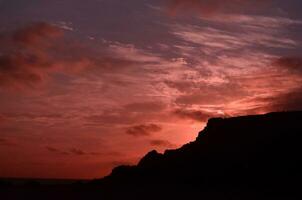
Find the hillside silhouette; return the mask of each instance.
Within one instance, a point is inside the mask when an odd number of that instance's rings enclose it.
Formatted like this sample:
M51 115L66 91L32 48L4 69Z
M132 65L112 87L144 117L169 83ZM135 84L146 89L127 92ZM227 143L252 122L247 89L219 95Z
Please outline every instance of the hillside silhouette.
M122 166L115 168L109 176L94 182L101 184L159 184L184 184L197 185L207 187L236 187L255 188L274 191L278 189L282 191L289 190L294 191L302 177L302 143L302 112L281 112L262 115L248 116L229 118L214 118L209 120L205 129L199 133L196 141L187 144L176 150L168 150L161 154L155 151L151 151L144 157L140 161L137 166Z
M69 192L76 199L98 196L104 199L193 199L247 199L301 199L302 157L302 111L270 113L269 114L228 118L214 118L209 120L205 129L201 131L195 141L187 144L178 149L172 150L167 150L162 154L151 150L146 156L142 158L136 166L120 166L112 170L110 175L101 179L94 180L86 184L75 184L64 189L48 190L43 190L43 195L48 192L53 195L63 191L65 195Z

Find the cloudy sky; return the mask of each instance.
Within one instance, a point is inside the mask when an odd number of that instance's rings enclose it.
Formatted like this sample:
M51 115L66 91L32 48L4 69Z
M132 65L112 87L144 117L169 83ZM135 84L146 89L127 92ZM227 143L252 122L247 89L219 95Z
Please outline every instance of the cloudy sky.
M302 2L298 0L108 0L53 0L49 1L33 0L0 0L0 176L11 177L76 178L92 178L101 177L109 173L112 167L122 164L135 164L139 158L150 150L155 149L162 152L166 149L178 147L194 139L210 117L223 117L302 109L302 16L301 12Z

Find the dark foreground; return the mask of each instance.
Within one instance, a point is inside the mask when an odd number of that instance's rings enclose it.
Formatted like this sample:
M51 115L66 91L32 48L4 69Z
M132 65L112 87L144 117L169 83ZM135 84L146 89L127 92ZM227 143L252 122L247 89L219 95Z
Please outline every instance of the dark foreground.
M111 175L105 178L84 183L79 182L62 185L43 185L36 183L15 186L4 182L0 183L0 199L31 199L35 198L46 199L88 199L92 198L105 199L203 199L207 200L226 199L246 200L265 199L302 199L302 144L302 112L284 112L264 115L240 117L225 119L218 118L209 120L207 127L200 133L196 140L176 150L168 150L163 155L151 150L136 166L121 166L113 170Z

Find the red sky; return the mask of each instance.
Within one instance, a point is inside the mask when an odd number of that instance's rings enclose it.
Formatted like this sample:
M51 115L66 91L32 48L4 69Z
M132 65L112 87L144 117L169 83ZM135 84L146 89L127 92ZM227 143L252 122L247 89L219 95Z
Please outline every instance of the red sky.
M165 149L176 148L194 139L210 117L225 117L250 114L259 114L273 111L298 110L302 108L302 84L301 30L302 18L299 9L302 3L298 0L285 1L209 0L133 0L127 3L119 0L90 0L86 2L69 0L45 2L30 0L25 3L20 0L2 0L0 4L0 156L0 177L79 178L94 178L101 177L109 173L113 167L122 164L135 164L144 154L153 149L163 152Z

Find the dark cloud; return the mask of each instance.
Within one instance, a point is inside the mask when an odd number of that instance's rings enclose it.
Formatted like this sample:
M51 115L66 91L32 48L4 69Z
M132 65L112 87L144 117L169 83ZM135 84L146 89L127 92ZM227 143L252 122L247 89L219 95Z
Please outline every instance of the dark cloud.
M74 154L75 155L85 155L88 153L80 149L75 148L71 148L73 149L70 149L70 153Z
M60 150L56 148L49 146L47 146L46 149L51 152L60 152Z
M86 76L88 71L91 74L103 74L115 72L118 73L124 72L130 66L137 64L137 62L116 56L106 48L102 47L97 50L93 48L88 41L76 40L70 36L61 28L55 25L47 23L33 23L11 32L0 35L0 87L5 88L21 89L28 88L34 88L44 81L50 79L52 74L56 73Z
M301 88L302 80L302 57L296 56L284 56L286 57L281 57L277 59L272 62L274 67L277 67L277 69L282 71L284 75L288 76L288 79L295 80L296 84L296 87L294 87L285 92L280 93L280 94L273 97L269 97L264 99L260 99L260 101L264 101L265 102L269 105L268 109L275 111L281 111L298 110L302 110L302 86Z
M25 86L33 86L44 79L47 71L54 67L54 61L48 50L53 47L55 41L63 36L63 31L59 27L46 23L34 23L17 30L0 38L0 43L8 45L0 47L0 86L2 87L7 86L19 88Z
M294 90L289 92L284 93L266 100L270 102L268 108L273 111L285 111L302 110L302 87L299 87Z
M71 148L69 151L70 154L74 155L83 156L81 155L94 156L105 156L114 157L118 157L124 154L122 154L122 153L114 151L106 152L107 153L103 152L105 153L95 152L87 151L77 148Z
M273 66L274 65L281 68L281 69L286 70L290 72L297 73L302 73L302 59L301 57L297 57L293 56L295 57L281 57L273 61Z
M39 46L49 44L54 39L62 37L64 33L62 29L54 25L47 23L44 22L41 22L37 23L31 24L18 30L13 33L12 39L15 43L26 46L26 47L31 48Z
M8 139L4 138L0 138L0 146L12 146L17 144Z
M180 13L197 13L203 16L212 17L220 14L234 12L238 12L247 9L251 10L259 9L260 5L264 5L262 4L270 1L268 0L168 0L168 10L171 15L174 15Z
M164 103L160 102L138 102L136 103L128 104L124 106L125 109L134 112L158 112L164 110L166 106Z
M51 146L46 146L46 149L50 152L63 155L74 155L79 156L86 155L90 156L101 155L103 154L96 152L88 152L78 148L72 148L67 151L62 150ZM118 156L121 155L116 152L109 152L108 155L113 156Z
M255 105L253 108L249 108L245 109L243 113L240 115L255 114L272 112L285 111L294 111L298 110L301 111L302 109L302 87L298 85L297 87L288 91L281 92L281 93L269 96L257 96L253 98L250 98L243 103L248 104L246 105L251 104L251 103ZM301 82L302 84L302 79Z
M57 148L50 146L46 146L45 148L50 152L64 155L68 155L69 153L65 151L63 151Z
M134 123L136 120L135 116L130 116L129 117L129 113L123 112L119 110L117 111L106 111L100 114L91 115L84 118L87 122L86 125L91 126L99 126L108 125L112 126L116 124L125 124ZM127 114L128 116L126 116Z
M177 109L172 113L175 115L180 118L185 119L201 122L205 122L210 118L215 116L217 115L213 114L198 110L181 109Z
M150 140L150 144L153 146L160 147L175 148L176 146L177 145L173 144L167 140L155 139L154 140Z
M138 125L130 127L126 130L126 133L130 135L137 136L150 136L152 133L161 131L162 129L162 127L156 124L140 124L142 125Z

